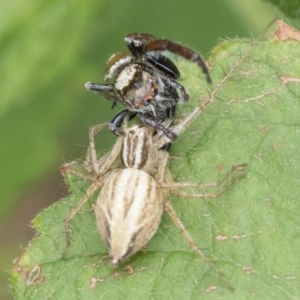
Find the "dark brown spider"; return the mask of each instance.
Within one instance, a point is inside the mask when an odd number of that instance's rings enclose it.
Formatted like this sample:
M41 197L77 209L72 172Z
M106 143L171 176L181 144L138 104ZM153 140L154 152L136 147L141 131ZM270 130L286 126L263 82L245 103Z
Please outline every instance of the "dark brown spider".
M153 35L141 33L130 33L125 38L125 43L132 54L121 53L117 53L111 56L107 63L106 70L105 81L115 76L114 84L97 84L89 82L85 84L86 89L98 92L107 99L114 102L113 107L118 100L125 105L126 109L118 113L114 118L110 124L110 130L119 136L118 130L127 115L131 118L137 115L141 119L143 123L162 131L166 136L173 140L177 139L177 135L162 125L163 122L174 116L177 105L188 100L188 95L182 85L176 81L180 76L179 71L173 62L159 51L167 50L181 56L198 64L206 76L207 82L211 84L211 79L206 65L198 54L185 46L163 39L157 41Z

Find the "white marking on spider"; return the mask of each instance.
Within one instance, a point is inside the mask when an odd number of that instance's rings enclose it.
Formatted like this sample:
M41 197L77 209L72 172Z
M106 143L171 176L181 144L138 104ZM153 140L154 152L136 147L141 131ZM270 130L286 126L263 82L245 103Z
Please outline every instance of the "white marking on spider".
M122 58L116 62L116 63L112 65L106 73L104 79L106 81L116 74L119 68L127 64L133 60L134 59L130 56L129 56ZM117 54L113 54L109 59L108 61L112 60L116 55Z

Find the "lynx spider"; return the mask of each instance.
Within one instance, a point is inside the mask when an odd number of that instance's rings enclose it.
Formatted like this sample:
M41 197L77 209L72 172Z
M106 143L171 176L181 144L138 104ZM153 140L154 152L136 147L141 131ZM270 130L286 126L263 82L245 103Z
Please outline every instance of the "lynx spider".
M168 213L175 224L180 230L191 247L220 277L230 290L235 290L221 272L208 260L200 249L199 249L178 217L169 198L169 190L176 194L186 197L206 198L210 197L214 198L227 189L228 186L238 179L244 177L244 173L230 179L224 187L214 194L192 194L178 191L178 188L191 187L219 187L237 170L243 170L245 164L234 166L225 176L221 181L211 184L183 183L176 183L172 181L170 173L168 169L168 163L169 157L168 152L159 149L171 140L167 137L160 134L152 135L153 141L151 141L150 147L154 147L157 151L158 156L155 158L149 158L155 169L145 169L149 174L154 172L156 181L162 192L163 202L164 208ZM122 154L122 144L126 137L121 136L117 140L113 148L109 153L98 160L95 149L94 140L95 135L108 123L95 126L90 129L90 144L87 157L92 163L93 169L95 175L90 178L93 182L87 191L85 195L72 210L65 220L65 226L67 238L67 245L69 245L70 233L69 223L93 193L106 183L111 175L116 171L112 167L120 153ZM176 126L172 127L172 131L177 134L181 134L215 98L220 90L226 83L243 60L247 57L249 53L268 28L275 22L273 20L262 32L258 38L249 48L246 52L237 62L215 89L208 99L194 109L192 113ZM111 263L116 266L120 261L126 257L113 258ZM148 128L136 126L126 130L135 130L135 128ZM133 170L129 166L125 164L125 170ZM129 254L128 257L132 255L142 247ZM153 233L151 233L146 243L151 239ZM86 180L86 175L82 177Z
M67 244L69 244L69 235L70 231L69 224L71 220L77 213L85 202L89 199L96 190L103 186L102 190L98 199L100 199L94 207L97 219L98 228L104 241L110 250L112 258L111 263L113 266L117 266L119 262L133 255L147 243L156 232L161 219L163 208L167 211L173 221L182 233L192 249L219 275L226 284L229 289L233 289L224 276L206 257L203 253L197 246L179 218L176 213L169 198L169 189L173 193L183 197L194 198L216 198L223 192L236 180L245 176L245 172L234 177L235 172L243 169L245 165L239 165L235 166L218 182L206 184L174 182L168 168L169 155L167 151L163 150L157 150L163 146L160 135L153 135L153 129L146 126L133 126L124 130L125 132L124 136L119 137L109 154L97 160L94 139L95 135L105 127L107 123L94 126L90 130L90 143L87 155L87 160L91 160L93 171L95 175L92 185L88 189L85 195L73 209L69 215L65 220L65 225L67 236ZM145 214L142 219L147 219L146 215L150 215L150 220L142 226L138 224L138 230L128 233L129 242L121 241L125 249L120 255L114 248L120 248L120 245L111 246L110 234L112 230L110 222L104 223L105 215L114 215L113 210L109 210L109 204L105 204L113 201L108 195L112 196L111 188L106 188L107 185L111 185L114 192L122 194L123 190L118 188L125 172L128 173L125 177L130 175L130 183L135 184L135 190L141 187L137 182L135 176L139 178L143 175L146 179L141 189L145 191L159 189L158 193L153 196L160 199L154 199L152 207L153 211L149 211L149 208L143 207L141 212L136 212L137 219L141 219L141 215ZM194 187L198 188L211 187L220 188L215 194L188 193L177 190L185 187ZM126 168L119 170L113 167L115 163L120 155ZM139 196L149 207L150 198L149 193L144 197ZM147 164L140 166L142 160L143 162L145 151ZM127 189L123 198L129 198ZM149 174L155 175L155 183ZM146 149L139 151L144 145L146 142ZM136 190L136 194L142 194L141 190ZM118 204L123 201L126 207L125 200L119 200ZM126 232L122 232L122 237L126 236ZM134 239L137 235L139 243ZM131 210L127 208L122 209L125 211ZM133 157L133 162L128 161ZM132 203L134 203L139 200L133 200ZM105 212L100 211L104 207Z

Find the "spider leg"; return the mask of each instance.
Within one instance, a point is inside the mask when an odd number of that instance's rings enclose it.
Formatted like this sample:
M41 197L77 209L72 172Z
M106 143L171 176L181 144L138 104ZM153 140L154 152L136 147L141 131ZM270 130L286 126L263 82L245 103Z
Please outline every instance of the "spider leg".
M146 52L144 50L146 45L155 40L155 38L153 35L145 33L130 33L125 36L125 42L128 48L134 57L139 58Z
M105 123L94 126L92 126L89 130L89 146L87 151L85 167L88 168L89 164L91 164L94 172L98 178L104 175L109 170L112 165L120 155L121 147L123 140L123 136L120 136L116 141L113 147L109 153L98 160L97 158L97 154L95 146L95 137L104 127L108 125L108 123Z
M232 167L230 171L225 174L221 180L211 183L196 183L178 182L174 182L165 184L165 183L161 184L161 187L165 188L172 189L172 193L187 198L216 198L225 191L236 181L245 177L246 173L237 174L235 173L243 171L247 164L239 164L241 165L236 165ZM214 193L190 193L179 191L178 192L177 188L188 188L186 187L203 188L217 188L217 191Z
M69 172L74 176L79 178L84 181L89 181L93 182L95 177L87 174L83 174L82 172L77 171L77 167L81 164L80 163L79 161L73 161L69 163L63 164L60 168L61 171L64 177L66 173Z
M94 193L97 190L104 184L113 171L109 171L109 170L118 157L119 157L123 140L123 136L119 137L116 142L111 151L107 154L98 160L96 151L95 146L95 136L109 123L104 123L91 127L89 131L89 137L90 141L86 156L87 164L90 163L92 166L95 174L94 179L92 185L88 189L86 193L71 211L64 221L65 227L66 241L67 247L70 245L70 235L71 231L70 226L70 222L82 207ZM67 248L64 253L65 255Z
M114 102L118 100L116 96L112 93L114 92L112 84L99 84L88 82L86 84L85 82L85 87L87 90L94 91L98 93L107 99L107 100L112 101Z
M181 56L198 64L198 65L202 70L206 77L207 82L210 83L212 82L207 68L204 62L200 56L195 52L188 48L179 44L175 43L165 39L160 39L162 40L156 40L152 41L148 44L145 47L144 52L158 51L162 51L167 50L171 52Z
M167 138L169 139L165 144L171 143L170 142L169 140L174 141L176 140L178 136L170 130L161 124L154 121L149 118L145 117L145 115L141 113L139 114L138 112L138 115L142 121L143 123L156 129L157 130L162 131Z
M175 65L170 59L163 55L156 52L148 52L144 54L144 55L147 61L164 73L168 74L170 76L174 79L176 80L179 79L180 75L180 73L178 69Z
M233 287L228 281L225 277L223 273L218 270L214 265L214 264L210 262L204 254L199 248L196 244L191 236L186 229L183 223L182 223L173 207L172 203L169 197L169 191L163 189L162 191L164 200L164 208L167 212L171 218L175 225L176 225L187 241L192 250L200 256L218 275L223 281L228 288L232 291L234 291ZM169 172L168 167L169 155L167 151L160 151L159 162L159 167L156 175L156 179L159 185L163 187L163 184L168 183L173 184L172 179L171 173Z
M158 169L155 178L157 182L160 186L162 184L166 181L166 177L167 178L171 180L171 175L169 171L168 172L169 154L168 152L164 150L160 150L158 153L159 157L158 158Z
M174 224L175 224L182 234L187 241L192 250L200 256L214 271L222 280L225 284L228 289L232 291L236 290L235 289L229 282L221 271L217 269L215 265L208 260L208 259L196 244L191 236L188 232L183 223L182 223L173 207L172 203L171 202L169 198L168 200L166 200L164 204L164 208L167 212L171 218Z
M136 116L137 112L133 112L127 109L124 109L116 115L110 123L109 126L109 130L113 133L118 136L120 136L119 128L123 125L125 119L127 116L129 121Z
M66 238L66 248L62 256L64 257L66 253L67 249L70 245L70 234L73 232L70 228L70 222L78 212L81 208L88 200L94 193L97 190L103 185L106 178L106 177L111 174L107 174L107 176L103 177L99 180L95 182L90 186L86 192L86 193L80 200L73 208L69 214L65 219L64 222Z
M176 99L176 104L180 104L184 102L187 102L189 98L189 96L186 91L184 87L179 83L175 80L171 79L163 74L161 74L160 77L166 86L170 87L175 92L178 99L177 101Z

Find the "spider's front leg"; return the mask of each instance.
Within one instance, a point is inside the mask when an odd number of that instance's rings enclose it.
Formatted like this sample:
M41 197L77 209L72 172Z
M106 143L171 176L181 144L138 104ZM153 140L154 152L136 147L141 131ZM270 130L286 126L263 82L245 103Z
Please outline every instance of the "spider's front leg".
M86 168L91 165L93 169L94 175L94 179L92 184L87 190L85 194L71 211L64 221L65 226L66 242L67 246L66 251L70 243L70 238L71 230L69 225L71 221L76 215L81 208L96 191L105 183L112 173L111 168L117 159L119 157L123 140L123 136L119 137L110 152L105 155L98 160L95 145L95 137L108 123L97 125L90 128L89 135L90 141L86 156L87 161L85 162Z
M96 178L98 178L104 175L108 171L119 155L121 150L121 146L123 141L123 136L120 136L115 143L111 151L99 159L97 158L97 154L95 144L95 137L101 130L109 124L107 123L97 125L93 126L89 129L89 146L87 151L85 165L85 169L90 173L91 166Z
M188 48L179 44L173 42L165 39L160 39L162 40L154 40L150 42L146 45L144 50L145 52L158 51L163 51L167 50L171 52L181 56L198 64L201 68L203 72L206 76L206 79L208 83L212 83L212 81L210 77L208 69L199 54Z
M195 242L178 216L174 208L170 199L165 197L164 208L167 212L171 218L173 222L177 227L180 231L188 243L192 250L200 256L216 273L222 280L225 284L228 289L232 291L236 290L235 289L226 278L224 274L211 262L209 260L205 255L200 249Z
M163 132L163 133L167 138L171 140L171 142L175 141L176 140L178 136L170 130L163 125L159 123L156 122L150 118L146 117L145 114L139 113L138 114L139 118L141 119L143 123L152 127L159 131ZM170 141L169 141L164 144L166 144L170 143Z
M124 109L116 115L110 123L109 126L109 130L113 133L118 136L120 136L119 128L124 124L126 117L128 117L128 121L129 121L137 115L137 113L129 110L128 109Z
M168 91L164 95L166 99L165 100L176 103L176 105L181 104L188 101L189 100L189 96L184 87L179 83L175 80L166 76L163 74L161 74L160 77L164 84L166 88L165 90Z
M229 282L221 271L212 263L209 260L197 245L178 216L171 202L169 193L168 188L172 186L177 183L174 183L170 172L168 169L169 154L165 151L159 151L159 167L156 175L156 179L161 189L161 192L163 196L164 202L164 209L169 215L173 222L177 227L180 231L188 243L192 250L200 256L216 273L220 277L227 287L232 291L234 291L234 288Z
M85 194L80 200L73 208L69 214L64 220L65 233L66 237L66 248L64 252L63 253L62 257L65 257L67 251L69 246L70 246L70 235L72 232L70 225L71 220L74 218L81 208L88 200L104 183L109 176L110 174L108 173L97 181L93 183L92 184L88 189Z
M220 196L224 192L235 182L240 179L244 178L247 175L244 171L247 164L240 164L232 167L230 171L229 171L219 180L215 182L209 183L198 183L180 182L176 182L164 183L160 186L169 189L175 194L185 198L216 198ZM211 193L191 193L177 190L184 188L195 188L199 189L210 188L215 188L217 192Z
M86 83L85 84L85 88L90 91L94 91L98 93L108 100L113 102L117 101L117 98L115 94L114 93L113 85L111 84L100 84L88 82Z

